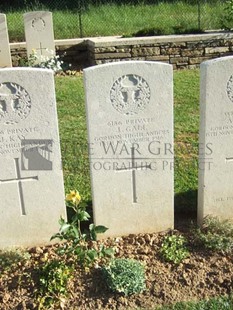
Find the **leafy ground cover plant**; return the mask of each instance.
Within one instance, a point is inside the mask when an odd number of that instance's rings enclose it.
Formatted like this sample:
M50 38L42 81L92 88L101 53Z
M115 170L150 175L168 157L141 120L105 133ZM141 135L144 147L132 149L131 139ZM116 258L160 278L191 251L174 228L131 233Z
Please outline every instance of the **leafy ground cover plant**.
M39 305L39 309L43 309L51 306L58 305L62 307L66 297L68 296L68 282L72 277L73 267L66 265L66 263L57 260L48 261L39 271L39 288L37 292Z
M185 238L181 235L172 235L168 236L165 236L160 250L160 253L164 260L178 264L184 259L188 257L189 253L189 252L186 246L187 242Z
M59 254L64 255L75 255L81 265L87 269L97 263L104 258L109 258L113 256L114 252L112 248L106 248L100 244L99 246L93 247L91 241L96 241L97 237L97 234L105 232L108 228L102 225L96 226L92 223L87 230L82 231L81 226L81 222L89 221L90 215L87 211L87 207L85 203L81 203L81 197L76 189L69 192L66 196L67 206L73 209L74 213L72 217L71 221L65 221L62 217L59 222L60 228L59 232L52 236L51 240L56 238L67 241L58 248Z
M197 229L194 231L195 241L205 247L206 249L214 251L222 251L227 253L232 252L233 248L233 225L230 221L226 220L221 220L218 218L209 216L204 219L202 227Z
M29 253L24 251L18 250L12 251L0 251L0 271L1 269L0 275L5 271L12 270L16 265L17 267L17 263L27 261L25 260L30 259L30 255Z
M128 295L140 293L146 289L145 280L145 273L144 266L139 262L135 260L131 259L118 258L113 260L107 265L102 268L102 273L105 280L109 289L114 292L121 293Z

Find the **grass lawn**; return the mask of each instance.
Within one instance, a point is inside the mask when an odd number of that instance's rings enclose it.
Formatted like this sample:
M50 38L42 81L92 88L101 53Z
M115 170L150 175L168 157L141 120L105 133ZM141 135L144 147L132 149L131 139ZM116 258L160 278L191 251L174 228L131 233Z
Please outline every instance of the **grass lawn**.
M231 296L227 297L213 298L209 300L205 300L197 302L180 302L170 306L164 306L160 308L155 308L155 310L231 310L233 306L233 298Z
M76 188L82 195L84 200L88 201L91 199L87 139L84 94L82 76L77 77L56 77L56 88L61 142L63 163L66 191ZM198 134L199 110L199 70L174 71L174 90L175 138L175 191L178 201L184 200L184 208L195 207L195 197L193 202L185 205L186 200L185 197L189 199L197 189L197 174Z
M155 310L232 310L233 308L233 296L228 296L230 297L226 297L214 298L207 301L191 302L180 302L173 305L167 306L163 306L160 308L155 308Z
M81 17L82 31L83 37L105 36L124 35L128 36L140 30L147 28L160 28L164 34L171 34L175 32L174 28L182 30L198 29L200 24L200 28L204 30L209 29L221 29L221 20L224 13L224 5L221 1L211 4L203 1L200 7L200 15L198 15L198 8L197 4L193 5L179 1L174 3L162 3L151 5L145 5L141 4L137 5L121 5L111 4L95 6L90 6L87 10L83 11ZM76 38L81 36L79 17L77 11L69 11L62 7L52 11L53 17L55 39ZM26 7L18 12L13 9L3 12L7 14L8 26L10 41L20 41L24 40L23 20L23 13L33 10ZM34 10L49 10L49 8L39 6L32 9Z

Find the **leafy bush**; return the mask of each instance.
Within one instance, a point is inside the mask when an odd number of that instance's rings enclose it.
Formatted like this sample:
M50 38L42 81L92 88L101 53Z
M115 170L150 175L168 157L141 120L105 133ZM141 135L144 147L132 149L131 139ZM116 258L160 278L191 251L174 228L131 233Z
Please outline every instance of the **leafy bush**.
M172 235L170 236L165 236L160 250L160 253L163 258L164 259L169 262L174 262L172 263L178 264L189 255L189 252L186 246L187 241L186 240L183 236L179 235Z
M114 253L112 248L105 248L102 244L98 247L93 248L91 243L88 241L95 241L98 233L104 233L108 228L102 225L96 226L93 223L89 225L89 230L83 232L81 228L81 223L89 220L90 216L86 209L86 204L81 202L81 198L77 190L73 190L68 194L66 196L66 200L68 204L68 207L72 208L74 212L72 219L68 222L61 218L59 222L60 226L59 232L55 234L51 237L51 240L57 238L60 240L66 240L67 242L60 245L58 249L58 253L62 255L75 255L81 265L87 269L95 263L104 258L112 257Z
M222 27L227 30L231 30L233 27L233 0L227 0L225 4L224 12L221 23L222 23Z
M65 298L68 294L68 282L72 275L73 269L72 267L68 266L65 263L55 260L47 262L40 270L39 275L39 286L38 293L39 309L43 309L48 306L53 305L57 303L61 304Z
M202 245L207 249L214 251L232 252L233 248L233 225L230 221L224 220L222 221L216 217L211 217L209 216L204 219L202 227L194 231L195 238L196 242Z
M139 262L135 260L131 259L118 258L111 261L109 265L103 267L102 270L103 276L110 290L114 292L122 293L125 295L129 295L139 293L146 289L145 282L145 273L144 266Z

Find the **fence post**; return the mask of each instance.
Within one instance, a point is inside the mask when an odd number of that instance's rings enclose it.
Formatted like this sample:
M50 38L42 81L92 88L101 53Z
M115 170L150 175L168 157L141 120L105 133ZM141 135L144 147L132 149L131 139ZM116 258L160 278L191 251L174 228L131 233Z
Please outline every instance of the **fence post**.
M200 32L201 28L201 0L197 0L198 8L198 29Z
M80 36L82 39L83 35L83 31L82 16L82 0L78 0L78 14L79 24Z

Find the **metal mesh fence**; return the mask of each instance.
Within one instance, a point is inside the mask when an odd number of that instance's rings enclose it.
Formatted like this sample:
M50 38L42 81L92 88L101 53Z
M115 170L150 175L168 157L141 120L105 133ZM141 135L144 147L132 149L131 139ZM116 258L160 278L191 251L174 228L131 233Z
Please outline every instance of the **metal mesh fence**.
M11 42L24 40L23 13L30 11L41 10L50 10L53 14L53 18L55 38L60 39L70 38L118 35L124 36L165 34L186 33L197 33L204 30L215 29L222 29L226 12L226 0L139 0L37 0L11 0L10 5L8 0L2 0L0 4L0 12L5 13L7 17L9 34Z

